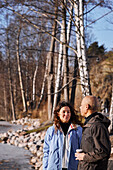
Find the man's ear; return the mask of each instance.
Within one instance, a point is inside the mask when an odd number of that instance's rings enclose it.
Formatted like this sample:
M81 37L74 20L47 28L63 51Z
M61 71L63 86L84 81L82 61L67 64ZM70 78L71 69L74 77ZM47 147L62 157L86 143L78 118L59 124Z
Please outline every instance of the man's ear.
M87 110L91 107L90 106L89 104L86 104L86 108Z
M91 109L91 107L88 103L86 107L88 110Z

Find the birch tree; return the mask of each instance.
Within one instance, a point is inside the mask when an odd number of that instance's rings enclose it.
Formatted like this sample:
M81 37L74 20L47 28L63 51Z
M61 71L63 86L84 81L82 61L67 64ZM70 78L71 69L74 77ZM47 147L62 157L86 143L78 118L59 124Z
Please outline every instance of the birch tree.
M55 83L54 98L53 106L52 110L52 119L54 115L53 114L54 114L54 110L57 104L58 92L60 84L61 76L62 61L62 54L63 48L62 44L60 44L59 51L58 62L57 71L57 75ZM61 29L60 40L61 42L63 38L63 29Z
M36 67L33 78L33 106L35 106L36 98L36 78L38 69L38 65L36 65Z
M68 63L67 53L66 46L67 41L66 37L67 39L66 34L67 36L66 31L66 9L65 8L66 4L66 0L63 0L62 5L62 23L63 37L63 61L64 65L63 63L64 78L64 85L67 84L67 79L68 75L67 77ZM69 90L66 86L66 88L64 88L64 98L67 102L69 99Z
M21 30L21 26L18 30L16 44L16 52L17 58L18 70L20 85L21 93L22 97L23 107L23 112L26 112L27 110L27 108L25 96L25 91L23 85L22 77L21 68L20 61L19 48L19 39Z
M84 34L83 13L83 1L81 0L76 0L74 4L75 16L75 21L76 35L77 51L78 65L79 69L80 79L81 83L82 91L83 96L91 94L89 80L89 75L88 71L86 58L85 47L85 39Z
M77 77L78 67L78 63L77 56L75 56L74 69L73 78L74 78L72 82L72 86L71 95L70 103L73 105L74 105L75 97L75 92L77 84Z
M43 80L41 92L40 97L38 104L37 109L39 109L41 103L44 95L44 91L47 78L48 68L48 61L49 63L48 59L48 55L46 61L46 66ZM49 114L50 112L47 113ZM48 104L49 104L49 103L48 102ZM52 114L50 114L50 115L51 115ZM49 115L48 116L49 118Z
M109 118L111 121L111 123L109 127L109 131L110 133L113 129L113 76L112 78L112 90L111 103L110 107Z
M53 100L53 94L52 94L54 90L53 87L53 77L54 63L54 59L55 43L55 38L53 37L56 37L56 33L57 23L56 21L58 13L58 4L57 0L56 0L55 7L55 19L53 24L51 41L50 48L50 52L49 52L47 57L48 59L47 58L48 66L48 118L50 119L52 116Z
M14 97L13 92L12 81L11 70L10 57L10 53L9 44L8 31L7 34L7 50L8 64L8 71L9 83L10 91L9 89L10 93L10 98L11 104L12 116L13 120L16 120L15 108L14 103Z

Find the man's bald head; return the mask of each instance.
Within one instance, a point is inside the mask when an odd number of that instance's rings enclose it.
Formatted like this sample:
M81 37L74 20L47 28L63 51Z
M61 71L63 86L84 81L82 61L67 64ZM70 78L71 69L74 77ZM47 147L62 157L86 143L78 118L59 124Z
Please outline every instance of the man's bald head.
M92 112L96 112L98 109L98 102L96 97L94 96L88 95L90 96L85 96L82 101L83 103L88 105L90 107L88 109L92 111Z
M81 103L80 110L81 110L81 114L83 117L87 117L92 114L92 113L97 112L98 108L98 104L97 99L95 96L87 96L85 97L84 97Z

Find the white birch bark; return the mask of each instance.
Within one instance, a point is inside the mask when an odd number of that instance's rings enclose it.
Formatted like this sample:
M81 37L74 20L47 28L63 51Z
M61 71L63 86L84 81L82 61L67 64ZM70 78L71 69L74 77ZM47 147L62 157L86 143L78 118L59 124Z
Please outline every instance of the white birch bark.
M58 1L56 0L55 9L55 18L53 26L52 37L51 39L50 52L48 56L49 58L48 62L49 60L48 65L48 95L49 93L48 98L48 119L51 119L52 117L53 100L53 93L52 95L53 91L53 70L54 58L55 42L56 32L57 22L56 22L58 11Z
M45 84L46 82L47 77L48 65L48 57L46 60L46 65L44 77L42 85L41 93L40 97L37 108L39 108L44 95Z
M87 64L86 54L85 43L84 29L84 25L83 10L83 0L79 0L79 4L80 10L79 9L80 13L79 11L80 21L80 31L81 45L82 59L84 74L84 79L85 91L85 95L90 95L90 89L89 80L89 76Z
M66 42L67 42L66 37L66 11L65 10L66 0L64 0L62 6L62 16L63 14L62 22L63 36L62 40L63 44L63 64L64 78L64 85L67 84L67 57ZM68 101L69 99L68 90L67 85L64 89L64 97L65 101Z
M36 94L36 78L38 67L37 65L36 67L33 78L33 103L35 102L36 96L35 98Z
M58 61L57 48L57 42L55 42L55 49L54 62L54 71L55 75L54 78L55 76L55 80L56 82L57 75L57 71Z
M29 90L29 85L28 81L29 79L28 73L29 69L28 71L29 67L28 64L29 66L29 57L27 55L26 60L26 92L25 96L28 102L29 98L29 94L28 96Z
M22 76L20 62L19 49L19 38L21 29L21 27L18 31L16 43L16 52L17 58L18 70L20 85L22 97L23 107L23 112L26 112L27 111L27 107L25 97L25 91L23 87Z
M62 53L63 47L61 43L60 45L59 52L58 65L57 72L57 76L55 84L55 90L54 99L53 106L52 115L52 119L54 116L54 110L57 104L58 91L60 83L61 74L62 60ZM61 27L60 41L62 41L63 37L63 30Z
M15 77L13 85L13 93L14 97L15 109L15 113L16 115L17 105L17 84L16 77Z
M78 64L80 77L82 92L83 96L89 95L90 94L89 83L89 78L87 66L86 61L85 47L84 34L83 18L83 7L82 2L83 4L82 0L75 0L74 3L75 1L74 5L75 15L76 33L76 37L77 47L77 52Z
M109 118L111 122L110 126L109 127L109 131L110 133L113 129L113 79L112 81L112 92L111 103L110 107Z
M70 15L67 28L67 42L68 46L70 42L70 37L72 24L72 18L71 20L73 13L73 6L75 5L71 4L70 9Z
M82 86L81 85L82 89L82 93L84 94L84 89L83 76L84 78L82 63L82 58L81 49L80 36L80 32L79 17L79 5L78 0L73 1L75 2L74 5L75 17L75 21L76 27L75 28L76 32L76 36L77 50L77 55L78 61L79 71L81 84Z

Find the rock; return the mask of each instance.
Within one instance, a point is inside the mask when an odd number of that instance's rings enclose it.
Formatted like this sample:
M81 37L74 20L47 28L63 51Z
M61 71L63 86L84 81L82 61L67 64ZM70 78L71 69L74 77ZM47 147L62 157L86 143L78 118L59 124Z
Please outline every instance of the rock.
M31 163L34 164L37 162L37 158L36 157L32 157L31 159Z
M43 170L43 166L41 164L41 168L40 166L39 170Z
M39 151L37 151L37 155L38 159L42 154L43 156L43 152Z
M42 162L36 162L35 167L35 169L39 169L42 165Z

